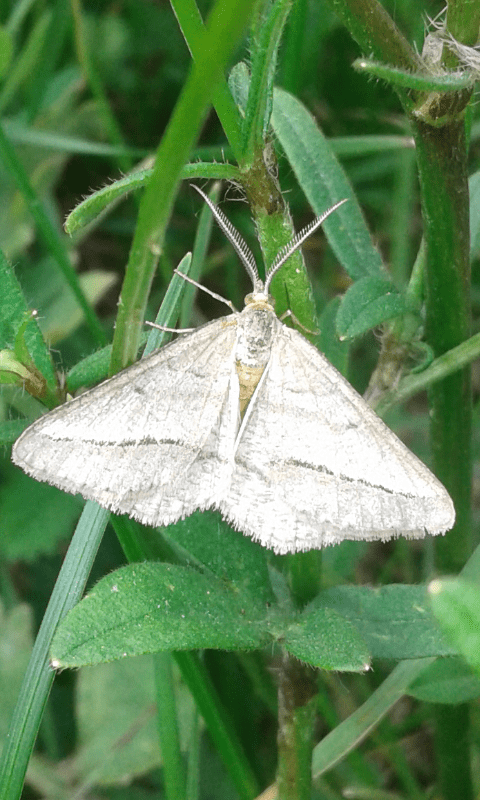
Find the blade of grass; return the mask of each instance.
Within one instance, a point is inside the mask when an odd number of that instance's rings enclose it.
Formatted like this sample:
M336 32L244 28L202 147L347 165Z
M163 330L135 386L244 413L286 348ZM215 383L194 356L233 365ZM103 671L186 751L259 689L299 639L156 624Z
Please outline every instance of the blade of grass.
M180 669L184 680L191 692L208 729L213 742L224 763L237 790L240 800L252 800L258 793L257 782L232 724L228 718L221 702L205 668L197 654L190 652L175 652L175 658Z
M185 767L182 757L180 747L177 712L172 670L172 654L165 652L159 652L153 657L156 693L157 719L162 759L165 795L166 800L187 800Z
M216 86L212 98L213 104L224 131L237 160L240 160L242 153L242 119L234 102L226 80L222 79ZM206 44L204 24L197 6L194 0L171 0L171 4L186 42L194 61L200 61L204 56Z
M167 226L177 189L179 175L198 135L212 95L221 78L227 63L242 35L256 0L217 0L211 13L203 40L204 49L193 66L159 147L151 180L141 201L137 227L132 245L121 295L113 345L111 367L112 374L131 363L136 356L141 324L158 256L162 249Z
M4 746L0 768L0 800L19 800L29 759L34 745L40 723L55 674L49 665L49 651L53 634L59 622L82 596L96 554L109 517L108 511L91 502L87 502L64 560L37 637Z

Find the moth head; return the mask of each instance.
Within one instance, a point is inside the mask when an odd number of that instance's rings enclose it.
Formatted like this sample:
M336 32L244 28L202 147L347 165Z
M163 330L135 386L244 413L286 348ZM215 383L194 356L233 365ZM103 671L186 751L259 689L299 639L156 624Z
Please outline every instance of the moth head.
M260 288L255 287L254 292L248 294L244 300L245 306L251 309L263 309L268 307L274 310L274 300L272 296L265 292L262 284Z

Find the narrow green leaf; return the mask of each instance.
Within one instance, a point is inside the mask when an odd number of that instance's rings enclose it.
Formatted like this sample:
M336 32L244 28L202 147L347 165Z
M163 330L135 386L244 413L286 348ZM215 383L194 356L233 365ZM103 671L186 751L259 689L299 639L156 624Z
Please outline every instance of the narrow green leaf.
M365 275L385 276L385 272L380 255L374 246L359 206L347 177L335 156L331 144L326 140L313 117L300 101L283 90L275 89L271 121L275 132L302 189L315 213L319 215L341 199L348 198L348 202L328 218L322 227L335 254L354 281Z
M328 303L322 313L319 321L320 325L320 338L319 342L321 350L332 364L346 377L348 373L349 351L350 347L348 343L340 341L336 329L336 319L341 303L341 299L338 296Z
M476 672L480 674L480 589L478 585L469 582L461 578L455 579L440 579L430 582L429 589L431 607L440 625L453 645L457 649Z
M480 679L474 675L471 669L462 659L453 657L449 658L438 659L420 674L408 689L408 694L425 702L441 703L454 705L467 702L480 697Z
M457 651L446 640L429 610L427 592L424 586L397 585L393 584L376 588L348 586L341 586L321 592L315 600L307 608L305 614L312 609L327 607L335 610L353 624L366 643L373 658L408 659L438 655L453 655Z
M162 755L164 782L166 800L187 800L186 791L186 779L185 768L181 753L181 748L179 730L179 711L174 690L173 666L174 662L171 653L156 653L154 659L155 687L156 691L157 723Z
M353 625L347 620L331 609L325 607L303 613L298 617L298 621L290 625L282 638L282 643L287 651L301 660L316 667L327 670L346 671L364 671L369 668L370 660L370 655L366 644Z
M7 347L13 347L17 331L25 320L26 316L30 313L19 283L10 264L0 250L0 296L2 300L2 313L0 319L0 348ZM24 338L29 352L35 364L46 380L52 391L56 388L55 374L49 352L41 333L36 319L32 316L25 328Z
M415 679L431 663L433 659L418 659L401 662L371 696L352 714L345 721L340 724L315 747L312 762L312 770L314 779L331 769L366 738L373 729L404 694Z
M466 71L452 72L447 72L440 74L412 72L371 60L363 59L357 59L352 66L358 71L383 80L395 86L422 92L452 92L473 87L476 79L475 73Z
M245 109L243 166L252 164L264 148L271 115L273 99L273 84L275 75L278 49L284 26L292 5L292 0L280 0L272 4L266 17L259 20L253 36L251 76L247 102Z
M238 597L219 582L191 568L168 564L148 562L128 565L103 578L96 586L70 613L57 630L52 646L52 663L59 667L71 667L105 662L128 656L171 650L183 650L211 648L232 649L252 649L263 645L267 640L261 607L244 596Z
M341 340L349 339L363 334L375 327L388 320L406 313L407 305L404 297L398 293L392 283L387 279L375 276L365 276L356 282L348 289L341 302L336 321L337 331Z
M118 202L122 200L132 192L146 187L150 181L153 172L151 168L136 171L107 185L91 194L80 203L70 212L65 221L64 226L66 232L71 235L84 228L95 220L99 220L104 213L113 209ZM181 174L181 179L186 180L197 179L238 180L238 168L233 165L200 162L184 165Z
M27 767L54 677L49 661L49 652L53 633L59 621L75 604L83 592L110 513L93 503L87 502L64 561L40 628L23 682L2 753L0 764L0 800L16 800L20 797Z

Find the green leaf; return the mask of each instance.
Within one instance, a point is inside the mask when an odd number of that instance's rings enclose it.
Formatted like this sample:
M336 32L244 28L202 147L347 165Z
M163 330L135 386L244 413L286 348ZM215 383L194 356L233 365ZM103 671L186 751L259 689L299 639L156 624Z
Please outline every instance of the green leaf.
M341 301L339 297L334 297L327 305L324 309L319 320L320 328L320 338L319 342L321 350L328 359L335 367L340 372L346 377L348 373L349 351L350 347L349 344L340 341L336 329L336 320Z
M27 420L23 419L15 419L13 420L2 420L0 423L0 445L11 445L21 434L29 424Z
M262 607L227 589L220 582L189 567L150 562L129 565L114 572L101 580L92 591L67 615L54 636L51 653L54 666L69 667L100 663L128 656L172 650L215 648L228 649L252 649L263 645L268 640Z
M253 164L258 156L264 149L272 108L273 83L275 76L278 48L285 23L291 7L291 0L280 0L271 6L268 13L263 17L258 18L252 38L252 53L251 76L245 112L244 133L244 158L245 164Z
M478 586L463 579L439 579L431 582L428 588L429 592L432 610L441 626L457 651L463 655L466 660L476 672L480 672L480 590Z
M405 313L408 309L404 297L397 292L393 284L387 279L375 276L365 276L353 284L347 291L342 300L337 316L336 322L338 335L342 340L356 337L363 334L384 322Z
M236 104L241 112L242 116L245 116L245 111L248 99L250 80L250 72L248 66L244 61L239 61L231 70L228 77L228 85Z
M155 713L155 694L151 657L139 657L100 665L80 672L77 680L76 701L78 736L78 748L72 764L72 772L80 781L87 780L93 773L98 783L130 782L134 777L159 766L161 761ZM180 683L177 672L175 692L180 713L180 738L183 751L187 746L189 716L192 712L193 701L185 685Z
M317 125L316 121L299 100L282 90L276 89L274 93L274 102L271 120L275 132L302 189L315 213L319 215L341 199L348 198L348 202L326 220L322 227L335 254L354 281L366 275L384 276L385 272L380 255L374 246L361 211L350 184L330 145Z
M480 681L464 661L458 658L448 658L438 659L418 676L408 689L408 694L422 701L449 704L455 704L468 702L480 696Z
M83 502L77 497L65 493L53 486L36 481L12 465L5 465L3 479L0 489L0 529L2 533L2 557L12 562L20 559L29 563L40 555L47 555L56 552L59 542L70 537L81 511Z
M364 671L369 668L370 656L366 644L353 625L347 620L331 609L324 607L302 613L296 622L290 625L282 638L282 642L286 650L301 660L321 669L341 671Z
M417 659L400 662L390 674L359 708L331 731L314 749L312 764L312 772L315 781L322 774L331 769L366 738L381 720L403 696L412 682L424 669L429 663L429 659Z
M94 192L77 205L69 214L66 219L64 225L65 230L69 235L73 235L95 221L100 222L104 214L108 213L114 209L116 205L132 192L146 187L149 183L153 173L153 169L137 170L122 178L114 181ZM238 168L232 165L201 162L184 165L181 174L181 179L188 180L199 178L205 179L232 180L238 179L239 173Z
M234 530L223 520L218 512L197 512L185 519L162 529L162 535L179 545L192 557L191 563L205 567L225 583L230 583L243 593L248 593L260 603L274 602L274 596L271 586L267 562L267 551L260 545L238 531Z
M457 652L444 638L429 610L425 586L392 585L376 588L347 586L338 587L321 592L315 600L308 606L307 610L325 607L332 608L352 623L363 638L373 658L409 659L439 655L452 655Z
M458 72L434 74L432 72L418 73L412 72L371 60L363 59L357 59L352 65L357 71L362 72L383 80L395 86L422 92L444 92L459 91L473 87L476 77L474 72Z
M26 316L29 312L22 290L11 266L0 250L0 296L2 300L2 312L0 318L0 348L14 345L16 333L24 321ZM55 376L48 349L44 341L36 320L32 317L26 327L24 336L27 347L37 367L46 379L49 386L53 391L56 387Z

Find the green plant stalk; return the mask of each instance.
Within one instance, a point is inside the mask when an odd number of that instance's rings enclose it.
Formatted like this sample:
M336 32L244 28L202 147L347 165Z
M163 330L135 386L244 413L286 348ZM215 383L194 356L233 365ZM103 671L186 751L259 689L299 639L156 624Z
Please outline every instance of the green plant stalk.
M467 46L474 47L478 42L478 35L480 24L480 8L476 0L451 0L447 5L446 26L447 30L454 36L456 40ZM444 48L443 57L445 65L455 67L458 65L451 52Z
M54 677L49 661L49 651L53 635L59 622L81 598L109 516L108 511L91 502L87 502L69 547L53 591L36 640L5 742L0 765L0 800L19 800L29 760Z
M312 769L313 735L316 710L316 703L312 699L316 693L316 684L314 678L314 671L284 651L278 673L278 757L277 788L279 800L310 800L312 788Z
M8 167L38 228L38 231L48 250L57 262L66 281L70 287L77 301L85 316L85 320L96 343L103 345L106 341L105 334L95 313L89 304L82 290L76 273L71 264L65 249L57 233L45 211L41 201L37 195L24 168L0 125L0 157Z
M137 227L131 249L120 300L112 352L111 373L115 373L134 361L138 348L139 337L147 300L158 257L163 246L166 229L177 190L178 177L198 135L213 92L221 78L227 62L240 39L256 0L228 0L217 0L209 18L207 29L203 39L203 51L193 66L159 147L151 180L141 201Z
M461 369L480 357L480 333L477 333L461 344L435 359L431 365L421 372L408 375L402 379L398 387L384 394L374 409L381 417L392 406L405 401L431 386L436 382L442 380Z
M162 756L165 796L166 800L187 800L185 768L182 758L180 747L177 711L172 670L172 654L167 652L160 652L153 656L156 694L157 718L160 745Z
M468 194L466 146L464 124L463 118L439 128L418 121L415 129L426 243L426 339L437 357L468 338L470 329L469 296L470 287ZM471 392L470 369L464 368L432 386L429 392L431 412L431 436L434 471L447 488L454 502L457 516L453 530L435 540L435 565L439 572L458 573L471 552L471 488L472 474L471 451ZM436 747L440 792L444 800L472 799L473 791L469 760L464 756L459 760L452 760L452 750L459 741L459 730L468 738L468 705L436 707Z
M470 290L468 192L466 169L466 146L463 120L440 128L418 123L416 130L417 154L422 194L422 206L425 223L426 263L425 285L426 293L426 339L437 358L468 339L470 330L469 294ZM471 480L472 470L470 444L471 428L471 397L470 370L465 368L432 386L429 393L432 414L431 433L434 469L454 500L457 518L454 529L443 537L436 539L436 567L439 572L458 573L471 553Z
M213 742L225 765L238 793L240 800L253 800L257 795L259 790L257 782L230 720L228 718L205 668L196 653L176 651L174 656L182 674L183 679L190 690L201 714L207 726Z
M378 0L329 0L330 5L365 53L379 61L409 70L416 71L420 64L420 59Z
M212 97L212 102L237 161L241 160L242 150L242 118L236 106L225 78L219 80ZM173 9L185 40L194 61L202 60L206 43L205 36L206 32L202 18L194 0L170 0Z

